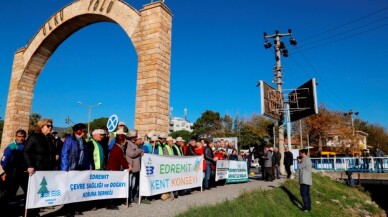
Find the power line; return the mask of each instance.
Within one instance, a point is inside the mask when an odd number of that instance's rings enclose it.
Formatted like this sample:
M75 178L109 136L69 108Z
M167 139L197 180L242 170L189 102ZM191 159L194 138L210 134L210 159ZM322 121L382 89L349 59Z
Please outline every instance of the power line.
M379 19L375 21L356 27L353 28L336 34L326 37L322 39L305 44L303 45L307 46L312 44L321 43L322 41L326 41L332 38L334 38L341 35L357 30L370 25L373 24L377 23L388 18L388 17L384 17L384 18Z
M388 26L388 23L382 25L369 29L368 29L364 31L353 34L352 35L341 38L327 43L315 46L302 49L298 51L297 52L297 53L303 51L314 49L320 47L326 46L337 42L340 41L346 40L362 34L373 31L377 29L384 28L382 27Z
M374 15L383 11L387 9L388 9L388 6L385 7L381 9L371 13L367 15L345 23L331 28L320 33L316 34L313 35L308 37L301 40L299 41L305 41L310 39L313 38L320 36L329 32L331 32L343 27L359 21Z

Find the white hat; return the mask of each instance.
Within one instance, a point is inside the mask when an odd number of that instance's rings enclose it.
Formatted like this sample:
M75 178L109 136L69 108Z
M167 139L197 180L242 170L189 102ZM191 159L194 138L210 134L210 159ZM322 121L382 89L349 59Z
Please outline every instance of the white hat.
M186 141L182 139L182 137L177 137L176 140L177 142Z
M118 135L126 135L128 134L123 131L125 130L120 129L115 132L117 136Z
M136 137L137 135L137 130L133 129L132 129L128 131L127 137L131 137L129 138L133 137Z
M161 133L159 136L159 138L163 138L161 139L166 138L166 135L163 133Z
M169 136L170 137L167 137L166 141L171 141L169 140L173 141L173 138ZM160 137L160 136L159 135L159 137ZM161 136L161 138L162 138L162 137Z
M157 141L158 139L158 137L157 136L153 136L152 138L151 136L151 141Z
M152 136L156 136L155 135L154 131L151 131L149 132L145 135L149 138L154 137Z
M123 125L125 125L125 122L122 121L118 123L118 126Z
M106 132L102 129L95 129L92 133L92 135L101 134L99 135L103 134L106 134Z

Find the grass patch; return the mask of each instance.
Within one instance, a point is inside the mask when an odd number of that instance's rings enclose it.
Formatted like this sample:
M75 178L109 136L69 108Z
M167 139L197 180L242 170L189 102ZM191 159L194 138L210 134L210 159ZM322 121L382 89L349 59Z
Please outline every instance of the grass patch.
M207 216L238 217L253 216L257 217L280 216L285 216L289 217L296 216L320 216L324 217L345 216L385 216L385 212L376 205L368 194L360 189L349 187L341 183L332 180L328 177L323 176L319 174L313 174L313 185L310 189L312 204L312 211L308 213L301 212L302 200L299 191L299 184L298 179L287 180L278 188L271 190L256 190L244 193L234 200L227 200L215 205L211 205L202 207L192 207L187 211L176 216L178 217L200 217Z

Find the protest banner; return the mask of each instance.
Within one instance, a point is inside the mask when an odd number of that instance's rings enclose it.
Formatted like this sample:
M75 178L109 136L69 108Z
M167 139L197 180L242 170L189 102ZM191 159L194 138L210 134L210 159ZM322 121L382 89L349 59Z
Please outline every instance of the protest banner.
M202 160L202 156L165 156L149 154L145 154L142 158L140 176L140 196L150 196L184 189L188 189L202 186L203 175Z
M129 171L68 171L38 171L29 177L27 196L26 205L26 209L44 207L77 202L114 198L128 198L128 191Z
M248 175L247 162L245 161L229 161L229 165L228 172L227 176L226 183L247 182L248 180Z
M218 160L216 163L216 168L215 181L222 180L222 179L226 179L227 177L229 165L228 160Z

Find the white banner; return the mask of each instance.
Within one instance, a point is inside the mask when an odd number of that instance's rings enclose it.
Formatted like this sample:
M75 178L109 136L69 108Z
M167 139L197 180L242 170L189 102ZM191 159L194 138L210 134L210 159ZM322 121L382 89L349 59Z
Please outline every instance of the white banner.
M215 181L221 180L222 179L226 179L227 177L229 165L228 160L218 160L216 163L216 170Z
M215 180L217 181L222 179L226 179L226 183L247 182L248 180L248 175L247 162L245 161L238 161L218 160L216 166L216 175Z
M229 166L227 178L226 183L247 182L248 181L248 177L247 162L245 161L229 161Z
M178 156L163 156L151 154L144 154L141 164L140 181L140 196L149 196L174 191L198 187L202 186L203 177L202 156L186 156L182 157Z
M129 175L128 171L58 171L36 171L29 179L26 205L26 209L36 208L85 201L115 198L127 198L129 185L128 186Z

